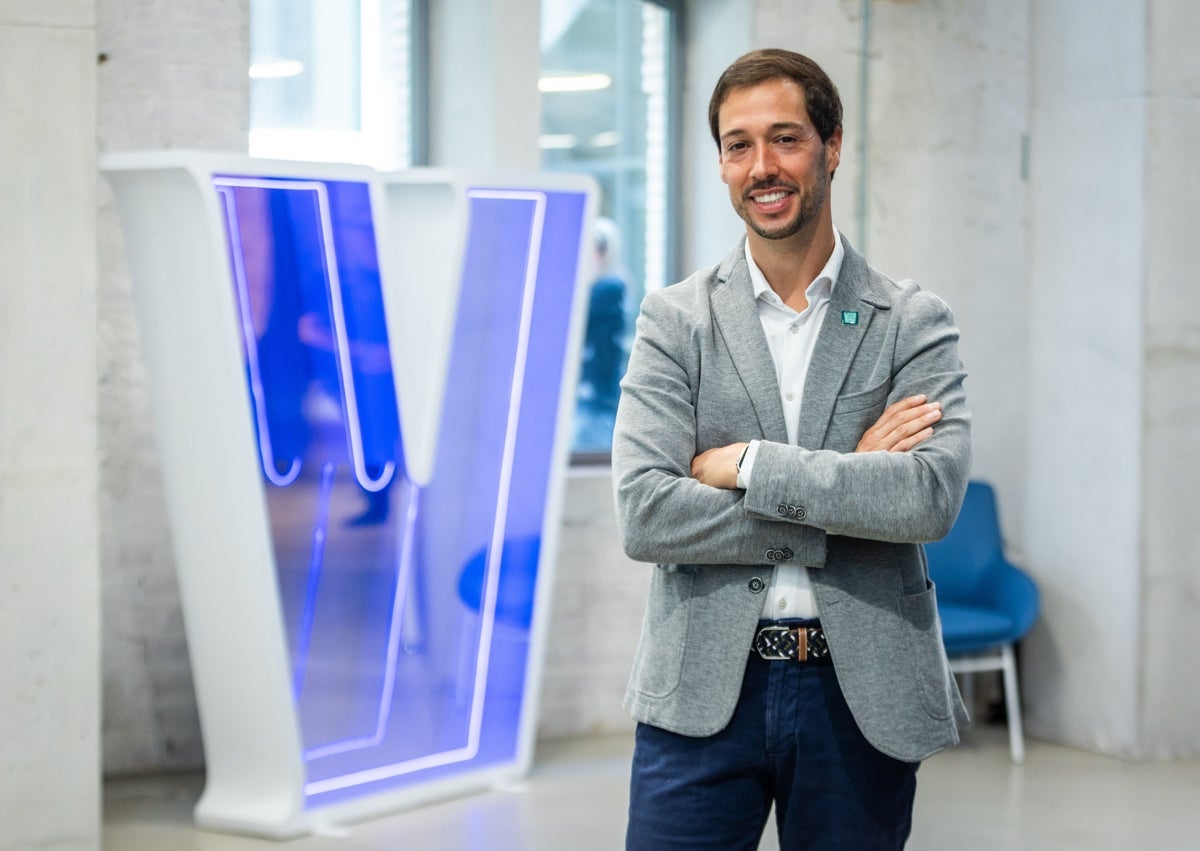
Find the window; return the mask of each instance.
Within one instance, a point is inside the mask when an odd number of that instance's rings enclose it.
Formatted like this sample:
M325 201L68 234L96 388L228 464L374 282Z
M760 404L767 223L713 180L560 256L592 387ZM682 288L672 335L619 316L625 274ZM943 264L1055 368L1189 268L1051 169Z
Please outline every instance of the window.
M643 0L542 0L541 163L545 170L589 173L602 189L595 238L596 275L589 292L589 309L575 420L573 456L577 462L608 461L616 404L640 301L645 292L667 285L674 275L669 203L672 180L669 142L674 123L675 32L679 18L673 4Z
M251 0L250 154L269 158L358 163L388 170L410 166L421 159L417 142L414 99L419 39L414 39L421 0Z

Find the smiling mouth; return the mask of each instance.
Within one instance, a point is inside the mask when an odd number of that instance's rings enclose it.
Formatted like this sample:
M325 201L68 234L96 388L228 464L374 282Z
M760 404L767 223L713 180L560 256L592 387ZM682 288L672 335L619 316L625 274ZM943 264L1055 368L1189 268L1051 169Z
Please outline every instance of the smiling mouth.
M766 194L753 197L752 200L759 204L766 205L777 203L787 197L788 193L782 190L778 190Z

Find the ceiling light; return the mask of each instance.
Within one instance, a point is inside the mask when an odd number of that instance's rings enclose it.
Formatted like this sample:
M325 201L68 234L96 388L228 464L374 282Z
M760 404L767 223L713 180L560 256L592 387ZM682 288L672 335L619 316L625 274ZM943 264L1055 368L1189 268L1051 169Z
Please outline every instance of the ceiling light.
M593 148L608 147L616 146L620 140L617 131L605 131L596 134L590 139L589 146Z
M249 77L253 79L278 79L298 76L304 72L304 64L297 60L270 60L251 63L249 70Z
M576 147L578 143L578 138L573 134L543 134L539 136L539 147L544 150L561 150L570 149Z
M540 92L547 93L599 91L612 86L612 79L609 75L600 73L581 73L541 77L538 86Z

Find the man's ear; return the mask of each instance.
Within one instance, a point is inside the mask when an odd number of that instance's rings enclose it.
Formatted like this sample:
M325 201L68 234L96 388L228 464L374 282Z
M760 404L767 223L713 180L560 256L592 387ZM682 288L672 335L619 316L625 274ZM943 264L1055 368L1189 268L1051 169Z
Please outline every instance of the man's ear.
M827 165L828 169L831 174L840 164L840 154L842 146L843 132L841 124L834 129L829 138L825 143L827 154Z

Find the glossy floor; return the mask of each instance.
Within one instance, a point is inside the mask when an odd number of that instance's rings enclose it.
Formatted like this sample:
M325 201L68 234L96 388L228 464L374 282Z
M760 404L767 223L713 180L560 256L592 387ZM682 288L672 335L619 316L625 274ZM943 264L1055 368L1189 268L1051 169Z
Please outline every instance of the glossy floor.
M909 847L918 851L1089 849L1200 849L1200 761L1134 764L1032 740L1024 766L1011 764L1003 729L980 727L971 729L962 746L926 762L920 770L914 829ZM541 744L533 774L521 786L449 801L347 828L343 834L310 837L283 843L196 831L189 818L203 782L197 775L109 782L105 789L104 848L113 851L375 851L402 849L425 851L611 851L622 847L631 741L627 736ZM770 825L759 849L778 849Z

